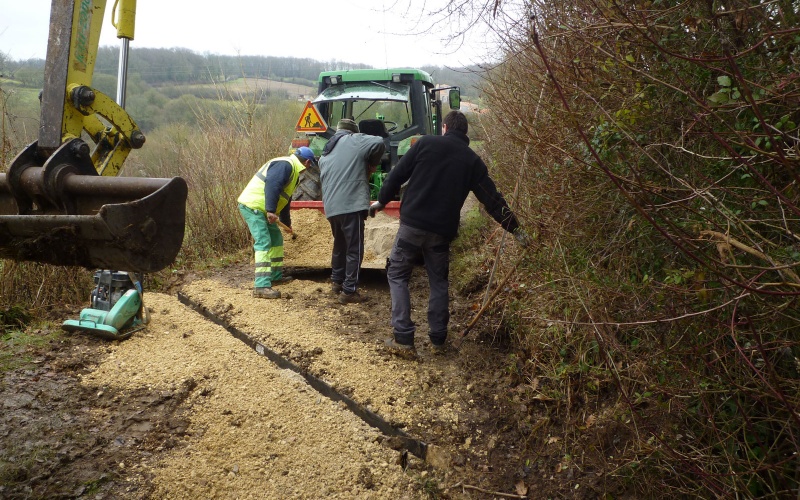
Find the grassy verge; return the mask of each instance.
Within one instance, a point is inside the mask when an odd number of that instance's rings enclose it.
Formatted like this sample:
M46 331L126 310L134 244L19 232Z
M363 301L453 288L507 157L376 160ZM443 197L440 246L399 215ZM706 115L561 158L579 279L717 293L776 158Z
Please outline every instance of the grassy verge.
M29 325L33 317L23 308L19 306L14 306L4 310L0 310L0 357L0 374L9 371L30 366L33 362L33 353L60 336L60 331L41 330L31 329Z

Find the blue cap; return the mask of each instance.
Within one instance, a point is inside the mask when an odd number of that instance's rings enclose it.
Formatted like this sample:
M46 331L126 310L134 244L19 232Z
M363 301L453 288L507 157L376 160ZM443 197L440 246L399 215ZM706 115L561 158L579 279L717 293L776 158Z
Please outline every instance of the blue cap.
M309 147L303 146L295 150L294 155L300 158L307 160L311 160L313 165L317 165L317 161L313 152Z

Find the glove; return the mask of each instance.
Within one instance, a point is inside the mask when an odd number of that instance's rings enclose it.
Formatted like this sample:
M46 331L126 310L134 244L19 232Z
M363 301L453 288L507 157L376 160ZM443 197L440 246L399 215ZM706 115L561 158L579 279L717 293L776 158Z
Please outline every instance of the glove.
M369 207L368 212L369 216L374 218L377 212L382 210L384 207L384 205L378 201L374 201Z
M517 229L513 234L517 241L523 248L527 248L531 246L532 242L531 238L525 231L521 229Z

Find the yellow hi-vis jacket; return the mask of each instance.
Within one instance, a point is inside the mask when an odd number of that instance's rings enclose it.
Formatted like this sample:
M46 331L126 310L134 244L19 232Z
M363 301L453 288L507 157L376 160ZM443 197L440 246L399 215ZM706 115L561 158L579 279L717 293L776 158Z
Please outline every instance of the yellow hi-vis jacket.
M280 189L280 192L275 213L280 213L289 201L298 184L300 172L305 171L305 166L293 155L272 159L258 170L242 192L237 200L237 202L250 208L266 212L265 203L265 187L267 179L267 172L271 165L280 161L288 161L292 167L292 171L290 179L288 183Z

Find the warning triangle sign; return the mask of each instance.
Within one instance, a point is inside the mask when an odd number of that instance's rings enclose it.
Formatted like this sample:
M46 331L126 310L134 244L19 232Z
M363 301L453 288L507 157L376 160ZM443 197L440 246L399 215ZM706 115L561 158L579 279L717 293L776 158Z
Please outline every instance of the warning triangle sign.
M325 132L328 128L326 123L322 118L310 100L308 101L296 126L296 131L301 132Z

